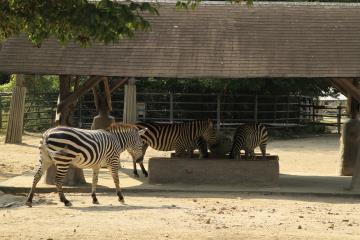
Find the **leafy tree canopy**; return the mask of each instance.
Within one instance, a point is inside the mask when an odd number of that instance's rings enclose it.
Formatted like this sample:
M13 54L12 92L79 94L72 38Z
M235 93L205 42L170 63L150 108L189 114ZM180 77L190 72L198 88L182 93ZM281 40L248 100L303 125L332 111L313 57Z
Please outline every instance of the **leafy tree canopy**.
M57 93L59 90L59 85L58 76L50 75L41 76L39 75L25 75L25 86L26 86L29 93L29 94L46 93ZM0 83L0 92L11 92L15 86L16 82L15 75L11 75L10 79L11 80L6 83Z
M96 1L78 0L0 0L0 42L11 36L23 33L36 45L40 45L42 41L52 36L56 38L63 43L73 41L85 46L95 42L117 42L125 37L132 37L137 30L145 30L149 28L150 24L144 17L144 13L158 14L158 5L154 3L140 2L135 2L127 0L123 1L100 0ZM179 8L186 8L190 7L194 8L201 0L180 0L175 4ZM245 1L251 4L252 0L233 0L233 2L238 2Z

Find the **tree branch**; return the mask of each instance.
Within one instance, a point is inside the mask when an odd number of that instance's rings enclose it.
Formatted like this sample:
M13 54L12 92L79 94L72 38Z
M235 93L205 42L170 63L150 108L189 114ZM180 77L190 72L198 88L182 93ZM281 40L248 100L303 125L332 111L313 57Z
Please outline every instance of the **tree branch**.
M77 100L79 98L89 91L89 90L100 82L104 80L104 77L98 76L91 76L85 83L77 88L71 95L67 96L64 100L59 103L57 107L57 111L60 112L66 107L67 107Z

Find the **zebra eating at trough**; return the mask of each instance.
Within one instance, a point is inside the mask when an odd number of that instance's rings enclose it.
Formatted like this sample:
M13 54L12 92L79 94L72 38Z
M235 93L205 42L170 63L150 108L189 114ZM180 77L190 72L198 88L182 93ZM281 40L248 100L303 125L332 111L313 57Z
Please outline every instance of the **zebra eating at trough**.
M266 161L266 149L268 138L268 132L264 124L256 123L247 123L240 126L236 129L233 140L233 144L229 156L230 159L241 159L240 153L241 149L245 151L245 159L249 159L250 155L253 160L255 158L255 154L254 149L259 146L262 154L262 159Z
M194 149L199 149L200 154L199 158L208 158L208 152L207 144L212 145L216 144L216 131L211 120L196 120L180 123L167 124L152 122L140 122L135 125L141 129L146 128L148 129L145 134L141 136L145 142L144 147L144 155L148 146L160 151L175 151L177 155L181 156L187 153L193 154L192 153ZM134 168L134 173L136 176L136 168Z
M92 190L91 194L94 205L99 203L96 196L96 189L100 167L105 164L111 173L116 189L118 200L123 203L124 199L120 189L118 172L120 164L120 155L123 151L127 150L133 158L134 163L139 163L144 173L147 177L147 173L143 165L143 153L142 149L143 143L140 136L146 132L146 128L140 130L134 125L115 123L105 130L88 130L61 126L49 129L44 133L39 147L40 151L39 166L37 171L34 176L33 183L25 205L31 206L36 186L44 172L54 163L56 167L56 185L60 200L67 206L71 206L71 202L65 198L62 188L62 180L66 175L71 164L72 165L81 169L88 168L93 168Z

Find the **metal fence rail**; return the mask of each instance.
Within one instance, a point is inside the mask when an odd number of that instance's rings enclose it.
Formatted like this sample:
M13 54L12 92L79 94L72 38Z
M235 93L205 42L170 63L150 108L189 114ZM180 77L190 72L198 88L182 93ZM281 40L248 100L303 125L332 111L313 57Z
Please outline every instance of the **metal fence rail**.
M137 94L138 116L139 121L147 120L170 123L196 119L204 119L208 118L213 119L218 128L233 128L240 123L253 122L260 122L275 126L296 126L310 123L327 124L336 126L340 129L342 118L345 115L343 107L332 109L322 107L317 105L313 98L307 96L293 95L278 95L274 96L264 95L229 95L207 94L185 93L140 93ZM24 129L28 131L42 131L52 126L55 116L57 98L57 94L49 93L29 93L26 98L24 122ZM73 114L73 125L82 128L90 128L93 118L97 113L95 108L92 94L88 94L78 100L76 108ZM5 131L7 124L11 93L0 93L0 130ZM111 114L118 120L122 120L124 96L123 91L118 91L112 96L113 110Z

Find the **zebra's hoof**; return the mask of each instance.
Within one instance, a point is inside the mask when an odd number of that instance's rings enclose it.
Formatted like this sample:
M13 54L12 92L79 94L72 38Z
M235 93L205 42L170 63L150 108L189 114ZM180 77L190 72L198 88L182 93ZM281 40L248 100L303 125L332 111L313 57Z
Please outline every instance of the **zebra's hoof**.
M148 177L148 173L144 173L144 176L147 177Z
M122 198L120 199L119 197L119 202L123 204L125 203L125 202L124 198Z
M134 174L134 177L139 178L141 177L137 174Z
M32 202L27 201L25 204L29 207L31 208L32 206Z
M66 200L65 202L64 200L64 205L68 207L72 206L72 203L70 201Z
M99 204L99 201L97 200L93 200L93 204Z

